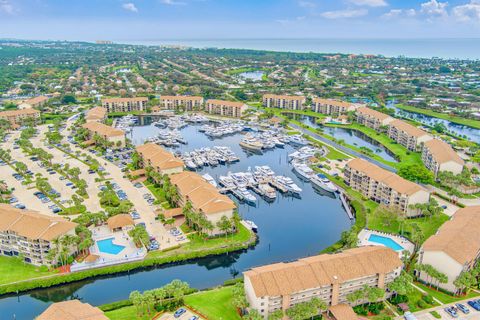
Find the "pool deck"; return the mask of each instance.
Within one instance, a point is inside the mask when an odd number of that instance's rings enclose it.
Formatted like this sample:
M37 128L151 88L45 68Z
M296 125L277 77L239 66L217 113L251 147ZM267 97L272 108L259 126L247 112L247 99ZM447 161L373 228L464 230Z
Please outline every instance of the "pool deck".
M414 252L414 244L405 238L400 236L381 232L373 230L366 229L362 229L358 235L358 246L367 246L371 245L382 246L384 245L379 243L373 242L368 240L371 235L375 235L380 236L391 239L401 246L411 254ZM397 251L401 257L403 249L402 251Z

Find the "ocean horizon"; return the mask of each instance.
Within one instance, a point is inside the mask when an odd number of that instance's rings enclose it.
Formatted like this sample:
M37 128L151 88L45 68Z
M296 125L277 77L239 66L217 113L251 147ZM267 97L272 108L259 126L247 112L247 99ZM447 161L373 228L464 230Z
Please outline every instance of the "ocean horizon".
M168 39L146 40L131 40L121 39L114 42L124 44L156 46L161 45L171 45L186 46L196 48L246 49L288 52L300 52L358 54L368 54L383 55L387 57L395 57L402 56L416 58L425 58L464 59L475 60L480 59L480 38L432 38L430 39Z

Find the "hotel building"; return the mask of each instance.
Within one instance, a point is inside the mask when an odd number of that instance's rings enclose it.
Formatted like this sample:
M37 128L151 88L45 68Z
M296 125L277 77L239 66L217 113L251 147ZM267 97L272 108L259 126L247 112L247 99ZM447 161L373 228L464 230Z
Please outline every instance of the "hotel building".
M435 176L441 171L449 171L456 175L461 173L463 169L465 163L463 159L455 152L449 144L443 141L437 139L433 139L424 143L422 151L422 160L424 164L429 170L433 172Z
M394 119L388 115L366 107L361 107L356 110L356 121L360 124L373 129L379 131L388 126L390 122L394 121Z
M141 161L141 165L143 168L150 167L158 173L163 175L164 174L168 174L168 175L182 172L184 169L184 164L182 160L176 157L170 152L158 145L153 143L149 143L135 147L140 157Z
M9 256L17 256L22 255L26 262L36 265L48 265L52 262L47 259L48 253L54 245L52 241L66 234L75 235L75 230L76 224L57 216L52 216L39 213L34 211L17 209L7 204L0 204L0 251L2 255Z
M213 234L221 234L222 232L216 225L219 220L224 216L230 219L231 218L236 207L235 203L228 197L222 194L220 194L218 190L201 176L195 172L184 171L170 176L170 181L176 188L180 197L180 206L184 206L187 201L190 201L195 212L202 214L212 223L214 227Z
M176 110L181 108L187 111L200 110L202 106L204 101L203 97L197 96L161 96L159 100L160 102L160 107L163 109Z
M303 110L303 105L306 101L305 96L294 96L286 95L264 94L263 97L263 106L270 108L277 108L291 110Z
M102 99L102 107L106 108L108 113L117 112L145 111L147 108L148 98L144 97L137 97L135 98L112 98Z
M228 117L238 118L242 117L243 113L248 107L245 103L241 102L236 102L221 100L209 99L206 103L205 110L207 113L217 115Z
M343 174L345 183L355 190L359 191L363 195L385 206L406 213L408 217L417 215L417 210L408 207L417 203L428 203L430 196L428 191L419 185L405 179L392 172L383 169L363 159L357 158L348 162L345 167Z
M94 107L86 112L85 117L86 122L104 122L107 116L107 109L103 107Z
M446 222L438 229L437 233L426 240L419 252L418 260L419 264L429 264L439 271L447 275L448 279L447 283L439 283L434 280L423 272L420 272L420 278L424 281L435 281L434 285L437 285L446 290L455 294L460 290L453 283L463 271L468 271L473 268L480 255L480 206L473 206L460 209L454 214L450 220Z
M312 111L324 114L331 115L337 115L344 114L348 112L352 112L357 110L359 108L364 106L362 105L338 100L330 99L314 98L312 106Z
M34 119L35 122L38 122L40 118L40 111L33 109L22 109L20 110L9 110L0 112L0 119L4 119L9 121L12 125L16 126L20 126L21 125L28 119Z
M391 139L395 141L409 150L414 151L420 150L423 144L428 141L434 139L428 133L406 122L401 120L395 119L389 123L388 134Z
M366 286L384 288L400 274L402 267L402 263L397 254L392 249L381 246L368 246L350 249L336 254L323 254L305 258L290 263L279 263L253 268L244 273L244 284L246 296L252 308L256 309L266 320L267 316L276 310L285 311L296 304L309 301L315 297L323 301L329 306L343 305L348 304L347 295ZM358 304L367 302L359 299Z
M121 148L125 147L126 143L125 133L123 130L117 129L99 122L92 121L84 124L83 128L87 129L89 133L89 143L94 143L93 136L98 135L104 139L112 144L111 148Z

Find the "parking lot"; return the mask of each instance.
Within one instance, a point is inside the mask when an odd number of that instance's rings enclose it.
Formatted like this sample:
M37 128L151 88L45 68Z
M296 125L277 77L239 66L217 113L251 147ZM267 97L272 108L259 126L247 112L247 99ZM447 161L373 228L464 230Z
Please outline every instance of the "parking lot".
M176 313L165 313L156 319L159 320L197 320L204 319L199 316L195 314L191 311L188 309L184 308L181 308L177 309ZM180 309L181 310L185 310L185 312L181 313Z
M471 299L467 300L463 300L458 302L466 308L468 313L463 312L457 307L455 307L457 318L451 315L445 311L446 308L450 308L455 305L455 303L449 304L444 305L414 313L415 318L419 320L424 320L447 319L480 319L480 311L475 310L472 306L468 305L468 301L474 300L476 299ZM436 311L442 318L436 318L429 312ZM397 320L406 319L402 316L396 318ZM480 304L478 304L478 308L480 308Z

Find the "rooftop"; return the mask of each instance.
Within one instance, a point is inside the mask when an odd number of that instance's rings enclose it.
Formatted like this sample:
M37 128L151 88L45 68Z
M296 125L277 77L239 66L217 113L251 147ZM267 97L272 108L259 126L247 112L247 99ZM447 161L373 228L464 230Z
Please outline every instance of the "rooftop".
M125 135L125 133L123 130L117 129L99 122L88 122L83 125L83 127L90 131L91 131L100 135L108 137L121 136Z
M392 117L388 115L372 109L367 107L359 107L356 112L359 113L373 117L381 121L388 119L393 119Z
M430 153L437 163L441 164L446 163L452 161L460 164L463 166L465 163L463 159L457 154L449 144L445 142L438 139L433 139L424 143L424 147L427 148Z
M78 300L69 300L65 301L54 303L48 307L45 311L36 318L36 320L109 320L100 309L96 307L91 306L90 304L81 302Z
M100 120L104 119L107 113L107 112L106 108L102 107L95 107L87 111L86 116L86 120Z
M21 109L19 110L9 110L0 112L0 117L8 117L20 115L28 115L39 114L40 112L40 111L33 109Z
M262 96L265 99L276 99L295 100L305 100L305 96L293 95L284 95L270 94L266 94Z
M158 168L161 170L171 169L173 168L184 167L184 164L182 160L176 157L170 152L166 150L162 147L154 143L148 143L143 145L137 146L136 150L142 157L144 159L149 161L152 167Z
M404 132L411 136L417 137L418 138L423 136L427 136L430 135L426 132L404 121L397 119L395 119L389 123L389 125L395 127L396 129Z
M246 104L242 102L229 101L225 100L210 99L206 102L207 104L222 105L234 107L242 107Z
M110 103L127 102L137 102L148 101L148 98L146 97L135 97L131 98L108 98L102 99L102 103Z

